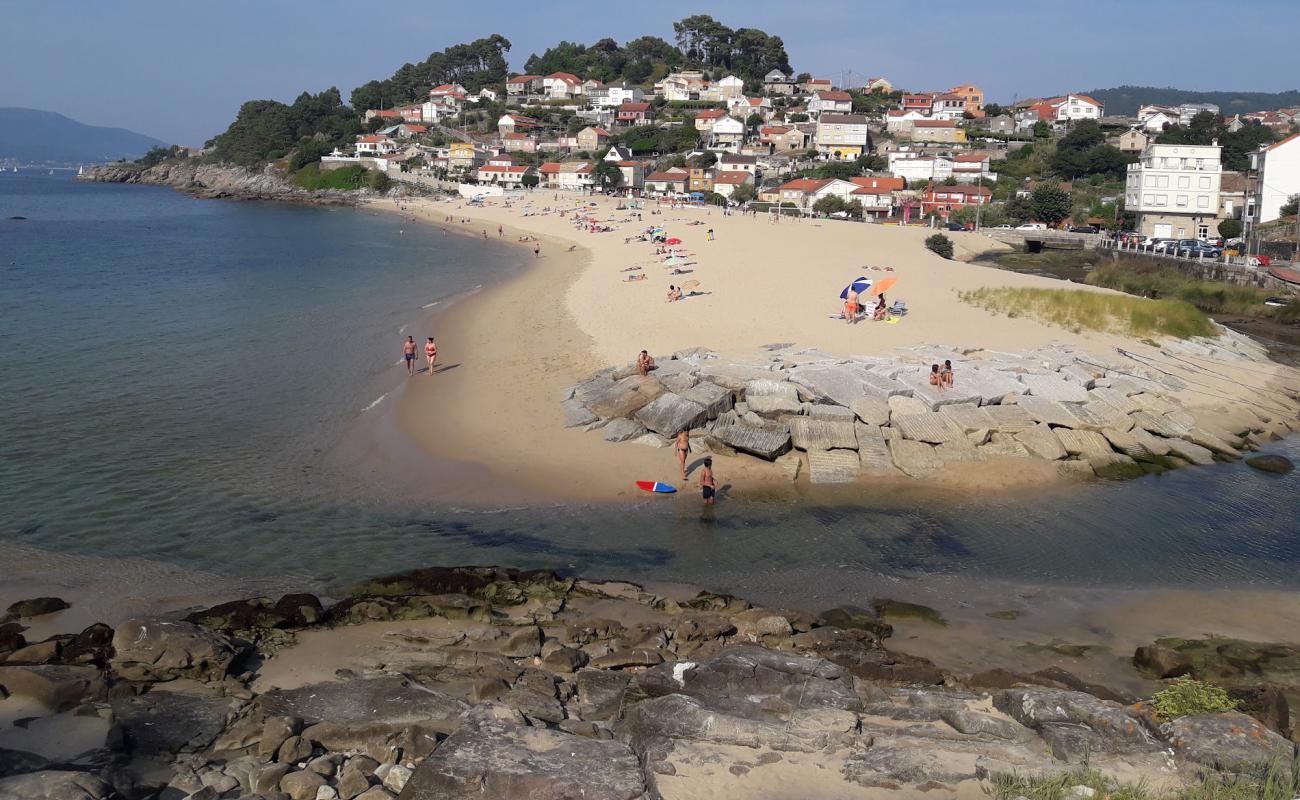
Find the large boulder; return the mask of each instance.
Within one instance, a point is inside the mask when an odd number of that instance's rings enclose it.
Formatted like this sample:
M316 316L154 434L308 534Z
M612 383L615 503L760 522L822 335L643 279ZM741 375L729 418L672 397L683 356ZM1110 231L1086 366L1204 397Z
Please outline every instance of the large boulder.
M260 712L266 715L301 719L308 725L325 722L343 726L359 726L372 723L398 727L415 723L438 729L449 730L468 705L461 700L430 689L398 676L382 676L371 678L356 678L348 681L313 684L286 690L275 689L261 694L255 702Z
M114 654L111 664L118 677L126 680L145 681L164 681L180 678L189 678L201 681L218 681L224 679L238 652L230 640L224 636L191 623L147 618L135 618L122 623L115 629L112 643Z
M674 436L683 430L689 430L703 425L708 420L708 411L703 405L670 392L664 392L635 413L635 419L648 429L664 436Z
M638 800L645 794L645 782L641 764L628 746L620 742L582 737L547 728L527 727L518 713L491 703L474 708L456 731L416 768L399 795L400 800L513 800L526 797L541 800L565 800L572 797L587 800Z
M1167 679L1192 674L1193 666L1190 658L1177 650L1157 644L1141 646L1136 649L1133 659L1134 666L1141 671L1157 679Z
M719 425L714 428L713 435L720 442L730 448L771 461L777 458L790 450L791 444L788 426L776 424L760 426L739 422L728 425Z
M135 757L167 756L180 752L195 752L206 748L222 731L232 710L232 700L215 692L197 693L174 691L156 688L143 694L114 697L111 702L114 719L122 734L124 749Z
M675 740L799 752L814 752L838 741L841 736L855 732L858 724L857 714L843 710L812 705L788 711L783 718L758 719L717 711L696 698L680 694L670 694L637 703L627 710L624 719L618 726L618 733L640 752L659 749Z
M1262 454L1249 457L1246 460L1247 465L1257 470L1278 474L1285 474L1294 470L1294 464L1284 456L1273 454Z
M116 796L112 786L94 775L85 772L49 770L8 777L0 779L0 798L19 800L107 800Z
M593 394L585 402L586 407L601 419L609 419L629 416L648 404L666 390L662 382L653 377L643 377L635 375L616 382L604 389Z
M60 711L93 699L101 698L106 690L98 668L81 666L47 665L0 665L0 687L9 694L32 699L52 710Z
M1295 756L1295 745L1269 729L1257 720L1242 713L1231 712L1183 717L1163 725L1161 731L1176 753L1187 759L1221 770L1236 771L1257 767L1278 759L1289 762Z
M683 397L699 404L705 408L709 419L714 419L732 408L734 403L734 396L731 390L718 384L710 382L703 382L678 393Z
M1025 687L1004 690L994 695L994 706L1025 726L1036 730L1052 747L1059 758L1072 761L1090 751L1112 753L1151 753L1160 747L1142 720L1118 703L1103 700L1083 692Z
M39 597L26 600L17 601L9 606L4 616L0 617L0 621L16 620L46 615L70 608L68 603L59 597Z

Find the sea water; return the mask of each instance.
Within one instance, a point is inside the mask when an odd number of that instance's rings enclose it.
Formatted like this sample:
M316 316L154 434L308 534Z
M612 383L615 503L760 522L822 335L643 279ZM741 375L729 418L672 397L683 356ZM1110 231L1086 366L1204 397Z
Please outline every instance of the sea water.
M1300 582L1300 476L1266 476L1237 462L1121 483L1098 483L1015 496L959 497L860 488L848 494L811 492L796 498L739 495L724 488L719 506L706 511L692 492L615 505L559 503L526 508L464 509L396 497L363 475L334 475L327 456L359 418L385 403L402 378L400 341L438 333L419 328L428 308L508 278L526 261L514 249L367 210L199 200L161 188L75 182L66 176L0 175L0 539L55 551L150 559L237 575L280 577L286 586L334 586L360 577L427 564L487 563L560 569L593 576L689 582L797 604L870 597L884 581L949 581L957 592L984 582L1095 586L1294 586ZM1268 448L1300 460L1295 438Z

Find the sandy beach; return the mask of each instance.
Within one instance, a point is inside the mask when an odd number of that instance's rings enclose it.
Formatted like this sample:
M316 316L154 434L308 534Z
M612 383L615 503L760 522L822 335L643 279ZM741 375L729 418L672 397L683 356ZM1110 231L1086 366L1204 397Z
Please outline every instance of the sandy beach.
M842 356L871 355L919 343L1015 352L1059 341L1102 356L1119 347L1156 356L1156 348L1113 334L1067 330L1026 318L997 315L959 300L959 292L987 287L1063 287L1060 281L940 258L923 248L930 229L789 219L774 223L765 216L723 215L719 209L662 207L652 202L641 212L616 209L617 199L597 197L591 214L615 229L601 234L575 229L570 218L576 198L540 191L523 199L471 206L459 200L401 200L403 212L455 234L481 236L521 244L524 269L506 284L485 289L434 318L441 370L413 378L397 404L401 427L439 460L462 464L464 471L438 480L437 494L452 492L462 502L497 502L504 496L525 500L609 500L637 495L633 480L675 478L671 451L606 443L597 435L564 429L560 402L564 389L602 367L629 363L642 348L661 359L680 349L703 346L719 351L751 352L771 343L790 343ZM897 324L847 323L829 317L840 310L839 290L858 275L899 279L888 299L905 299L911 312ZM1012 458L995 471L976 464L950 465L934 480L948 491L1022 488L1060 478L1046 465ZM717 471L725 484L773 491L792 491L788 474L748 457L720 459ZM1282 383L1286 368L1249 364L1238 371L1224 367L1213 379L1215 394L1248 400L1251 385ZM687 274L670 274L650 243L624 240L660 224L688 250ZM975 233L951 233L960 258L1003 246ZM665 302L668 286L697 279L701 294L678 303ZM628 274L646 274L649 279L628 283ZM392 200L375 206L395 212Z

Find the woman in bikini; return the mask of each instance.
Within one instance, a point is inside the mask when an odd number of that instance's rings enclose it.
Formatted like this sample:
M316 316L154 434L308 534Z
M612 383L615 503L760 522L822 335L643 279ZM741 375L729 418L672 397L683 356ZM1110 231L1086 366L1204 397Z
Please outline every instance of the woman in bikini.
M953 369L950 360L945 360L943 366L939 371L940 381L940 385L947 388L952 388L954 385Z
M944 382L938 364L933 364L929 376L929 383L930 385L940 389L944 388Z
M430 375L433 374L437 351L436 343L433 337L428 337L424 348Z
M678 435L676 441L676 451L683 481L687 478L687 473L686 464L688 455L691 451L689 431L683 429Z
M874 311L873 320L877 321L884 320L888 315L888 310L886 303L885 295L882 293L879 297L878 303Z

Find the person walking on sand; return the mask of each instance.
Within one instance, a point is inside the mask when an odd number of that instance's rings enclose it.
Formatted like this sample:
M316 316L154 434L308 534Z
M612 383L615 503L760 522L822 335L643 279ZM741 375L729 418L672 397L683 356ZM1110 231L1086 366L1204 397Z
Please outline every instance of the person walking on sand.
M677 437L675 447L683 481L687 480L687 471L686 464L688 455L691 451L689 430L681 430Z
M534 249L534 253L535 257L540 257L540 243L536 243Z
M498 228L498 237L503 236L503 226L499 225Z
M424 347L430 375L434 373L434 368L437 352L436 344L434 338L429 336Z
M417 345L412 335L408 336L403 346L403 355L409 375L415 375L415 361L417 353Z
M702 491L703 502L705 506L714 506L716 491L716 485L712 469L712 457L707 457L703 460L703 464L700 474L700 484Z

